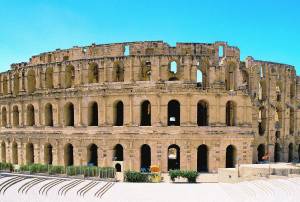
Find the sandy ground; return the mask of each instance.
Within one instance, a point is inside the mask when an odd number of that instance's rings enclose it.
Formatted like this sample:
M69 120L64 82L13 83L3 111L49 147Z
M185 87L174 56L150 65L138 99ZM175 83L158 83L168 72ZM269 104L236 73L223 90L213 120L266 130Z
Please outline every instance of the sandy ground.
M178 202L220 201L224 202L229 201L239 202L248 201L261 201L265 202L272 201L300 201L300 177L292 178L259 180L243 182L235 184L215 183L182 184L170 183L160 183L156 184L148 183L110 183L87 180L52 178L29 177L1 176L0 181L0 202L76 202L87 201L91 202L95 201L116 202Z

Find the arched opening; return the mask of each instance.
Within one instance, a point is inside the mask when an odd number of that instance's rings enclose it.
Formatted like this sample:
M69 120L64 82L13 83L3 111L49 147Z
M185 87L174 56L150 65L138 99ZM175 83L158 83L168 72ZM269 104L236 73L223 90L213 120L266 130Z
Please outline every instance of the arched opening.
M119 102L115 103L114 110L114 116L115 114L114 121L114 125L117 126L123 126L124 118L124 106L122 101L117 101Z
M14 95L18 95L19 93L19 73L15 73L14 78L14 92L13 90L14 94Z
M257 149L257 156L258 162L264 161L263 157L265 156L265 145L264 144L260 144Z
M53 69L54 68L50 67L46 69L45 76L45 84L47 89L52 89L53 87Z
M174 81L178 80L177 76L178 70L178 65L176 61L171 61L169 64L169 81Z
M231 62L230 62L227 67L226 70L226 79L225 77L226 90L231 90L231 91L235 90L235 76L236 64Z
M28 104L30 105L27 105L27 118L26 116L27 120L27 126L31 126L35 125L35 121L34 106L32 104Z
M34 162L34 147L32 143L27 143L26 146L26 164L33 164Z
M115 62L113 68L113 81L118 82L123 82L124 80L124 68L123 63L122 63L118 61L119 62Z
M289 129L290 134L293 134L294 132L295 124L294 126L295 121L294 116L295 118L295 114L294 109L290 108L290 120L289 118L290 122L290 129L289 127L290 131Z
M75 70L74 66L70 65L68 65L65 70L65 88L69 88L73 87L75 78Z
M226 125L229 126L235 126L236 124L236 104L232 101L228 101L226 104Z
M151 126L151 105L149 101L147 100L143 102L142 101L141 108L141 121L140 125L143 126Z
M16 106L13 106L13 125L14 127L19 126L19 113L18 106L14 105Z
M208 76L208 72L209 62L206 60L202 60L198 62L197 63L197 70L196 74L197 84L198 87L203 87L201 88L206 89L208 86L209 81L208 78L209 78Z
M35 71L33 70L29 70L27 74L27 87L28 93L33 93L36 89L36 84Z
M7 76L4 76L3 79L3 94L6 95L8 94L8 81Z
M73 145L69 143L65 145L64 150L64 160L65 166L72 166L74 163L73 149Z
M18 146L16 142L13 142L12 145L12 163L14 164L18 164Z
M51 144L48 143L44 145L44 163L48 165L52 165L53 159L53 154L52 150L53 148Z
M88 125L91 126L98 126L98 106L97 102L91 102L90 104L89 102L88 111Z
M151 77L151 63L148 59L147 61L142 62L141 74L140 77L142 81L150 81Z
M197 122L198 126L208 126L208 104L207 102L202 100L203 101L199 101L197 105Z
M279 144L280 143L275 143L274 152L274 162L280 162L281 158L280 157L281 148Z
M293 143L290 143L288 149L289 149L288 156L288 162L293 162L293 158L294 160L293 155Z
M7 111L5 107L3 107L2 110L2 126L5 127L6 127L7 123Z
M88 72L88 82L91 83L98 83L99 81L99 76L98 65L95 63L93 63L89 65Z
M121 172L122 170L121 165L122 164L119 163L115 164L116 173L117 172Z
M151 149L149 145L145 144L143 146L142 144L141 151L141 164L140 168L141 172L150 172L151 160Z
M88 146L87 149L87 164L90 166L98 166L98 149L97 145L93 144L92 144Z
M65 104L64 109L64 116L65 126L74 126L74 106L71 102L67 102L69 103Z
M169 100L168 107L168 126L180 126L180 103L176 100L171 100L170 102Z
M168 171L171 170L179 170L180 168L180 149L178 145L174 144L173 144L168 147Z
M6 145L4 141L1 143L1 161L2 163L6 163Z
M266 122L267 120L266 111L265 107L261 107L259 110L258 123L258 127L259 133L260 135L264 135L266 128Z
M203 144L199 146L197 150L197 171L200 172L208 172L208 147L205 145Z
M226 168L234 168L236 163L236 154L237 156L236 152L237 154L235 147L233 145L229 145L226 149Z
M51 104L49 103L48 102L45 106L45 125L48 126L53 126L53 109Z
M117 144L114 148L114 153L113 160L116 161L123 161L123 146L121 144Z

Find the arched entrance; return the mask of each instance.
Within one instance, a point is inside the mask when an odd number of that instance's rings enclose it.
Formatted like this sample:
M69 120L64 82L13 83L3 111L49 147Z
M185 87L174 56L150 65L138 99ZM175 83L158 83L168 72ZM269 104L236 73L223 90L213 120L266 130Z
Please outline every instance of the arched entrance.
M98 106L97 102L91 102L90 104L89 102L88 111L88 125L91 126L98 126Z
M288 162L292 162L293 160L293 143L290 143L289 146L288 161Z
M14 164L18 164L18 146L16 142L13 142L12 145L12 163Z
M52 165L53 157L52 149L52 145L48 143L46 145L45 143L44 150L44 160L45 164Z
M226 168L234 168L236 163L236 150L234 146L233 145L229 145L226 149Z
M73 145L69 143L65 145L64 150L64 156L65 166L72 166L74 164L73 149Z
M87 164L93 166L98 166L98 149L97 145L93 144L92 144L88 146L87 151Z
M180 103L176 100L171 100L168 104L168 126L180 126Z
M236 124L236 106L235 102L231 101L228 101L226 105L226 125L229 126L235 126Z
M280 155L281 149L279 143L275 143L274 152L274 162L280 162Z
M48 102L45 106L45 125L48 126L53 126L53 109L51 104L49 103Z
M180 168L180 149L178 145L174 144L173 144L168 147L168 171L171 170L179 170Z
M207 102L203 101L199 101L197 105L197 122L198 126L208 126L208 106Z
M265 156L265 145L264 144L260 144L257 149L257 156L258 162L264 161L263 160L263 156Z
M114 161L123 161L123 146L121 144L117 144L114 148Z
M4 141L1 143L1 161L2 163L6 163L6 145Z
M141 154L140 152L141 158L141 165L140 170L143 172L148 172L150 171L151 161L151 149L149 145L145 144L143 146L142 144L141 150Z
M203 144L199 146L197 150L197 171L200 172L208 172L208 147L205 145Z
M64 116L65 126L74 126L74 107L73 103L69 102L70 103L65 104L64 109Z
M34 147L32 143L27 143L26 148L26 164L33 164L34 162Z
M115 112L114 113L115 117L114 118L114 125L117 126L123 126L124 122L124 106L122 101L120 101L116 103L114 107Z
M144 101L141 105L141 121L140 125L143 126L151 126L151 105L149 101L148 100Z

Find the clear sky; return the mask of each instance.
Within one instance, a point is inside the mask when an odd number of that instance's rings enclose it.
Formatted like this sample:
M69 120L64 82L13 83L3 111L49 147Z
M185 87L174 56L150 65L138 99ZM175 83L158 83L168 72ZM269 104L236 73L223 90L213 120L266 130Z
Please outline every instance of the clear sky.
M249 1L235 0L230 1L220 0L203 1L199 0L126 0L31 0L0 0L0 71L4 71L10 68L11 63L26 61L33 55L59 48L69 48L75 45L85 45L118 42L152 40L162 40L172 45L178 42L203 42L226 41L231 45L238 46L241 51L241 60L250 55L257 59L286 63L296 66L298 76L300 72L300 0L253 0Z

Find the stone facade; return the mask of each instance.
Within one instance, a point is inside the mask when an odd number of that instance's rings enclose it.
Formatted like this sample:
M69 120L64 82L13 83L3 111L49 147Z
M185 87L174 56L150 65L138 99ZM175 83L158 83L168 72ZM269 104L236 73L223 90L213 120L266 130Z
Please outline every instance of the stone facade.
M11 64L11 70L0 74L0 116L1 120L0 139L1 146L0 155L1 162L11 162L16 164L41 163L60 165L82 165L91 164L101 166L116 166L117 170L122 170L146 168L150 165L157 165L165 172L169 169L188 169L213 172L222 167L231 167L238 163L256 163L268 152L272 161L289 161L299 159L300 127L300 81L293 66L255 60L249 56L245 61L241 61L239 48L230 46L223 42L209 44L199 43L178 43L174 48L161 41L140 42L95 45L48 52L32 57L28 63Z

